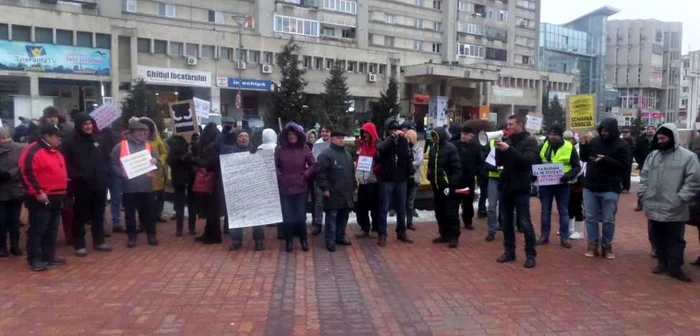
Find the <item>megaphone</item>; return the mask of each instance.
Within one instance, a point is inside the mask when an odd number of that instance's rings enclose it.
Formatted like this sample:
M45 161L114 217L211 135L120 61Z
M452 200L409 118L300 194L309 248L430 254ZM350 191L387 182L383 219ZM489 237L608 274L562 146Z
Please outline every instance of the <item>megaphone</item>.
M495 139L499 139L503 138L504 134L505 133L501 130L502 131L497 131L489 132L481 131L478 136L479 143L483 146L486 146L491 140Z

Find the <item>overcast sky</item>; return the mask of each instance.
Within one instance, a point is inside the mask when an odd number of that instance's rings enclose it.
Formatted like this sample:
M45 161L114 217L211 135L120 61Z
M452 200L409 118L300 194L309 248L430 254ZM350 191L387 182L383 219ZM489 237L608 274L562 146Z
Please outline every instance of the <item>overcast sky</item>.
M565 23L601 7L608 5L621 11L608 19L655 19L663 21L677 21L683 23L683 52L686 53L690 50L700 50L700 0L579 0L542 0L541 21L556 24Z

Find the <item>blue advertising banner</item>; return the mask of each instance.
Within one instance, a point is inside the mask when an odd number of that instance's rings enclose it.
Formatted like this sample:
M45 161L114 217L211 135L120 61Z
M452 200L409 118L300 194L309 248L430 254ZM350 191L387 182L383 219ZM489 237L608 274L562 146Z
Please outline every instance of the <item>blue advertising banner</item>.
M73 74L110 75L110 50L93 48L68 46L38 43L13 41L0 40L0 70L21 71L28 71Z
M217 77L217 86L219 87L246 90L268 91L272 91L272 82L268 80L247 79L243 79L227 77Z

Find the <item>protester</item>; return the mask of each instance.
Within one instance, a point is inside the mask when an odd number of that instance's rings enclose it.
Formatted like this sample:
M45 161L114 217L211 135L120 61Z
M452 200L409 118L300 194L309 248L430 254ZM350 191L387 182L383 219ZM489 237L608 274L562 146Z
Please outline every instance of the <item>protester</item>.
M309 148L309 150L313 151L313 149L314 145L317 140L317 134L316 130L312 129L306 133L306 143Z
M437 128L431 131L431 142L433 147L429 153L429 157L427 177L430 182L433 193L433 197L435 209L435 214L439 230L439 236L433 240L433 243L449 243L450 248L455 248L458 246L460 234L459 212L460 198L454 191L464 187L458 184L463 181L462 176L462 168L460 162L460 153L454 144L449 141L449 136L444 128Z
M22 116L21 116L17 118L19 119L21 123L13 129L13 134L12 138L14 142L19 143L25 143L26 141L26 137L29 130L29 127L31 120Z
M127 232L127 248L134 248L137 244L136 215L138 211L139 223L147 234L148 243L153 246L157 245L155 221L154 215L153 178L154 174L150 172L139 176L128 179L125 171L121 163L121 158L146 150L151 153L151 161L154 165L158 163L157 155L148 140L149 127L143 123L132 119L128 125L129 132L124 140L114 147L111 154L111 160L113 173L124 177L122 187L125 221Z
M327 249L331 252L335 252L337 244L347 246L352 245L345 232L350 211L353 207L353 199L355 190L357 186L352 157L344 148L344 138L347 134L334 129L331 136L331 145L318 157L318 172L317 183L323 194L324 200L324 209L326 213L326 229L325 236Z
M418 142L418 136L415 130L409 129L406 133L406 137L408 140L412 153L414 174L413 178L409 178L407 182L407 191L406 214L407 229L412 230L416 230L416 229L413 223L413 218L418 216L415 210L415 199L417 188L421 182L420 166L422 165L424 158L424 154L423 150Z
M481 149L475 140L475 133L473 129L465 124L464 126L460 127L458 132L454 134L451 142L457 149L459 154L462 173L458 185L462 188L468 187L470 192L465 195L457 196L461 199L462 213L462 219L464 226L467 230L474 230L473 224L474 210L474 196L476 176L481 169L482 163Z
M227 146L231 147L236 145L237 139L237 134L234 129L236 122L233 117L226 116L222 118L222 130L219 134L217 138L215 147L217 152L221 154L223 146Z
M399 128L399 123L394 119L389 119L385 124L385 128L387 132L387 137L377 145L379 156L378 161L379 167L377 172L377 176L380 184L381 196L380 211L379 236L378 245L382 247L386 245L387 235L387 217L390 207L393 203L396 212L397 222L397 226L396 231L398 240L404 243L414 243L408 237L406 233L406 212L407 182L409 178L413 179L413 171L411 150L404 134Z
M194 240L206 244L220 244L222 241L222 236L220 220L224 208L223 203L223 190L220 171L219 158L219 154L217 151L217 140L221 136L216 124L212 122L206 125L203 130L197 146L197 156L194 157L194 163L195 179L193 183L193 192L198 201L196 207L199 217L205 219L205 224L204 233Z
M26 190L26 204L29 214L29 228L27 234L27 258L30 268L34 271L44 271L49 266L66 264L66 259L56 256L55 242L56 242L60 212L63 207L62 203L66 193L68 179L64 157L58 149L61 144L62 133L56 125L48 123L41 127L40 133L41 139L24 148L19 159L19 167Z
M94 251L109 252L113 249L105 242L104 219L108 182L108 175L107 171L111 169L108 152L103 148L104 144L101 138L96 134L98 130L95 120L85 113L78 113L74 120L77 128L62 146L62 152L64 156L68 173L70 189L74 196L74 207L73 240L76 257L87 257L85 234L85 226L91 224L92 243Z
M488 144L488 153L484 162L484 168L488 173L488 178L489 180L487 194L488 199L487 216L487 222L488 232L485 240L488 242L495 240L495 235L497 230L502 229L501 222L501 216L498 208L500 197L500 185L501 173L502 167L495 166L495 156L494 154L492 164L487 160L492 150L495 155L495 145L496 139L492 139ZM502 125L497 130L505 132L506 126Z
M20 246L20 217L22 206L22 198L24 195L24 189L22 185L22 178L19 167L19 159L22 151L26 146L13 141L8 130L4 128L0 128L0 257L8 257L10 254L14 256L20 256L23 254ZM7 243L9 233L10 248L8 254Z
M167 140L170 150L168 154L167 163L171 170L171 183L174 190L174 205L176 225L176 237L183 237L184 215L185 205L187 205L188 213L188 229L189 235L196 235L195 225L197 220L196 201L195 196L192 189L194 181L194 168L193 155L189 148L189 144L186 139L182 136L176 134Z
M700 242L700 192L694 198L691 203L689 207L689 216L688 225L695 226L698 232L698 242ZM700 159L700 146L696 146L694 143L692 150L698 159ZM700 267L700 255L696 260L690 263L691 265ZM699 136L696 140L700 139Z
M307 200L307 207L306 212L310 212L312 216L312 228L316 220L316 214L315 210L316 196L314 184L315 182L314 180L310 181L309 190L309 196ZM316 129L310 129L306 134L306 144L309 149L313 154L314 145L318 138ZM281 224L277 224L278 230L278 239L284 239Z
M277 135L273 129L268 128L263 130L262 135L262 144L256 149L261 150L268 150L275 151L278 145ZM281 222L276 224L277 232L277 237L280 241L284 239L284 229ZM306 145L309 145L308 140Z
M323 203L324 199L320 189L316 185L314 188L314 199L315 201L313 229L312 234L314 236L318 235L322 232L322 228L324 216L324 208ZM313 155L315 160L318 160L319 155L326 149L329 148L332 129L331 125L323 125L320 131L320 138L315 143L312 150Z
M598 127L599 136L586 143L581 142L580 151L581 160L587 162L586 175L584 182L584 204L586 216L586 228L588 239L588 249L585 256L590 257L599 256L598 247L601 247L602 257L611 260L615 258L612 249L613 239L615 231L615 218L617 211L617 206L621 190L622 178L627 169L630 158L627 144L620 138L617 120L613 118L605 118ZM599 223L602 223L602 235L599 229Z
M280 144L275 152L275 163L280 190L283 219L283 228L287 252L292 252L294 247L293 236L299 235L301 247L304 252L309 250L306 226L306 204L310 183L314 178L316 163L311 152L306 145L306 137L302 127L295 123L291 122L280 132Z
M372 159L372 167L367 171L356 169L356 177L359 184L357 194L356 214L358 223L362 232L356 236L359 238L370 237L372 232L377 232L380 221L380 190L376 175L378 168L378 152L376 147L378 138L376 126L372 122L368 122L361 126L360 135L360 139L358 140L357 153L358 157L367 157Z
M651 151L651 146L653 138L656 132L656 128L653 126L648 126L645 132L640 135L635 142L634 152L633 153L634 159L637 164L638 171L642 171L646 158ZM639 212L643 210L642 204L639 198L635 210ZM651 241L651 235L649 234L650 243Z
M631 135L631 129L628 127L622 127L621 130L622 139L627 145L629 150L630 156L629 162L628 169L625 173L622 180L622 193L629 193L631 185L631 176L633 159L632 155L635 150L635 142Z
M569 214L569 239L574 240L579 240L584 238L583 195L583 181L585 174L585 167L586 163L578 161L581 165L581 169L579 173L570 183L570 191L568 212ZM578 154L577 141L569 131L568 131L564 133L564 138L572 144L577 152ZM592 135L584 135L590 138Z
M166 162L168 155L168 150L159 134L158 129L153 121L147 117L138 118L138 120L148 126L148 130L147 137L154 154L157 160L157 169L152 172L153 180L154 217L156 222L164 223L168 221L163 216L165 187L168 183L168 174Z
M539 160L538 141L525 130L525 118L518 115L511 115L507 123L507 138L503 141L495 140L496 156L496 164L503 167L500 184L500 210L503 222L505 252L497 261L502 263L515 261L515 212L517 212L517 220L522 226L525 236L525 250L527 259L523 267L528 268L535 267L537 254L535 246L536 242L535 234L530 215L530 205L531 177L532 165Z
M431 133L433 129L433 124L431 123L426 126L425 131L424 137L425 143L424 150L424 154L427 153L432 145L431 138Z

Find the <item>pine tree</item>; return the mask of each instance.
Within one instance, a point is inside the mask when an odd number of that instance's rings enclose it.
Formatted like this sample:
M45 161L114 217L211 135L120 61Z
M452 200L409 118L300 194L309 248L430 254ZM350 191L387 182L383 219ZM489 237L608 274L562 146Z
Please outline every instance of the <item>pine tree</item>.
M298 52L301 48L291 39L284 47L282 51L276 55L276 62L281 74L281 79L278 85L275 86L269 101L269 113L266 114L265 123L267 127L272 127L277 128L279 118L284 126L288 122L293 121L305 127L312 125L315 121L312 113L310 109L306 108L306 96L304 92L307 83L304 79L305 70L299 67L298 62Z
M349 93L348 92L347 79L344 71L337 62L331 70L329 76L324 83L325 92L322 97L324 109L323 114L323 121L330 124L334 129L341 130L345 132L352 132L352 117L347 113L348 105L347 101Z
M163 116L158 110L154 95L150 92L148 92L145 81L140 77L132 86L127 97L122 104L122 121L123 125L128 126L129 119L133 117L148 117L154 121L158 130L163 131L164 127Z
M400 107L398 103L399 96L398 95L398 84L394 77L391 77L386 90L381 95L378 110L374 111L371 121L375 124L380 135L384 134L384 125L386 120L392 117L397 118L400 113Z
M543 123L543 128L545 132L549 130L552 126L557 125L561 126L562 128L566 128L566 123L564 110L562 106L559 101L558 97L555 95L552 99L547 105L543 105ZM543 97L543 104L546 98L547 97ZM548 106L545 110L544 106Z

